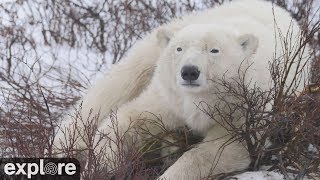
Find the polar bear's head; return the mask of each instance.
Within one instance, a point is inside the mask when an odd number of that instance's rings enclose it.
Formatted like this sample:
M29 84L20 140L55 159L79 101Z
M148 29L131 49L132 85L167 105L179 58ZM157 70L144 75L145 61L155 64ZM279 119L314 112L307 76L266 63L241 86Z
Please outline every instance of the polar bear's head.
M157 65L158 65L157 73L162 82L167 84L170 83L171 85L170 89L184 93L198 94L209 90L212 83L209 82L213 79L220 78L226 73L230 71L236 71L243 60L254 54L258 46L258 40L253 34L241 34L231 27L211 24L193 24L185 27L175 32L173 30L166 28L159 29L157 34L158 42L164 49L164 50Z

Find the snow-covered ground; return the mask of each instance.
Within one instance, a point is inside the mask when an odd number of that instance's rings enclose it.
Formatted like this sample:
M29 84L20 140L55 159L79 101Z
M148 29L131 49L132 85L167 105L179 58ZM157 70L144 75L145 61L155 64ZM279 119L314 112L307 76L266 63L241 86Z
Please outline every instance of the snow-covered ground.
M284 180L284 176L281 174L277 172L262 171L259 171L255 172L246 172L242 174L234 176L231 179L234 177L237 180Z

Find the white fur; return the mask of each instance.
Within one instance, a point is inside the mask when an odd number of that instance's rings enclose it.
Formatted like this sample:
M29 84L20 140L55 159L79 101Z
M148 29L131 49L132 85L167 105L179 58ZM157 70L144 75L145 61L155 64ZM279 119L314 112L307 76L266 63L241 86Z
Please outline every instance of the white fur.
M241 170L247 167L250 161L244 145L237 142L231 144L224 150L216 167L212 169L218 149L231 137L223 128L213 121L195 106L202 101L215 105L216 100L212 92L217 88L209 79L220 79L224 74L227 79L237 76L238 66L252 64L247 74L247 81L252 81L265 90L269 89L272 85L269 70L269 61L273 59L273 55L281 56L280 38L274 35L280 31L285 35L292 25L293 39L297 38L300 31L298 25L285 10L275 6L273 15L273 7L271 3L258 0L239 0L202 12L191 14L180 19L176 19L168 24L156 29L144 39L138 42L119 65L115 66L108 77L97 83L83 100L84 105L82 113L85 117L91 107L95 113L100 109L101 117L107 116L112 108L119 107L117 120L121 134L130 126L130 120L155 118L150 114L142 112L151 112L162 117L162 121L169 128L175 128L186 124L192 129L205 135L204 142L197 147L187 152L163 174L160 178L173 179L198 179L205 176L211 171L215 174L237 170ZM200 75L197 81L198 87L184 87L180 72L183 65L195 65L199 67ZM98 125L101 131L110 132L110 118L99 118ZM156 133L160 130L150 125L150 130ZM219 52L214 54L210 52L212 48L218 48ZM300 83L298 90L302 90L304 84ZM176 47L181 47L182 51L178 52ZM293 79L292 71L288 78ZM65 125L71 124L70 119ZM274 51L277 43L278 49ZM275 21L278 27L275 29Z

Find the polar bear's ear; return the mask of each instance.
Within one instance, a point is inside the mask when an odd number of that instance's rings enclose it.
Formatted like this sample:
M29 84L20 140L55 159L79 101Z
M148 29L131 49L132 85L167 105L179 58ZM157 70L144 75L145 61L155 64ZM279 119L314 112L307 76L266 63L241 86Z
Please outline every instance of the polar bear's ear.
M157 39L160 46L161 47L166 47L170 41L171 37L172 39L173 33L173 32L167 28L161 28L157 30Z
M259 42L258 38L251 34L247 34L243 35L242 34L239 38L238 36L238 42L240 45L242 49L245 53L248 57L249 56L256 52L256 51L258 47Z

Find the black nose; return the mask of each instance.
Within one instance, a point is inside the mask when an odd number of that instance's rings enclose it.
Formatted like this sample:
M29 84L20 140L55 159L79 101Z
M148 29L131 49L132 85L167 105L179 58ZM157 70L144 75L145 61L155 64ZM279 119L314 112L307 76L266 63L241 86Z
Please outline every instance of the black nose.
M200 74L200 71L199 71L197 66L192 66L188 65L190 66L183 66L181 70L181 76L183 80L191 81L193 80L197 80Z

